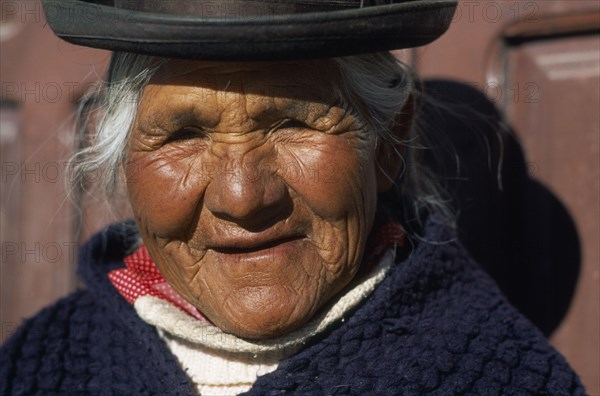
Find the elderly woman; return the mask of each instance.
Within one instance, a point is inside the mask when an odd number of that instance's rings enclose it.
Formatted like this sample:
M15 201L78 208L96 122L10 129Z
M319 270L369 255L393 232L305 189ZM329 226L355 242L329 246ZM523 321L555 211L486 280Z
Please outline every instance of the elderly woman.
M103 111L92 145L78 155L78 176L98 166L107 171L103 186L110 192L122 172L136 222L115 225L97 235L81 250L79 271L86 286L26 322L2 349L1 394L155 394L159 395L308 394L584 394L578 378L538 331L511 306L455 239L450 214L431 175L421 164L415 150L422 140L413 120L421 93L415 76L386 50L421 45L438 37L448 26L455 5L453 1L417 0L384 5L343 2L229 2L216 5L254 10L248 21L202 15L209 3L123 1L111 6L78 1L45 4L50 24L59 35L78 43L114 50ZM93 12L94 23L69 16Z

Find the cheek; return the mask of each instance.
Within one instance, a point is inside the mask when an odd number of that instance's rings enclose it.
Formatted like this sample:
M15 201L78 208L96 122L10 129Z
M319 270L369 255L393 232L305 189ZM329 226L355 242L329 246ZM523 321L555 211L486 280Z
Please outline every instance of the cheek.
M350 144L343 136L324 136L321 144L310 147L289 146L284 150L286 159L284 163L289 164L294 163L296 168L303 170L303 177L286 177L286 181L299 196L300 200L310 214L313 220L311 236L319 246L319 262L322 267L323 285L326 289L320 290L321 294L330 297L349 281L360 265L364 244L375 214L377 201L377 187L372 155L367 144L359 148L357 144Z
M141 152L131 154L126 165L127 188L134 215L141 226L150 230L154 234L160 237L172 237L188 230L193 225L195 212L206 185L206 179L200 169L200 159L196 156L192 156L180 158L165 153L155 152Z
M376 184L375 173L368 147L358 148L350 144L342 136L324 136L321 142L311 147L301 146L292 146L282 149L282 174L287 184L301 196L303 200L315 214L327 220L337 220L346 219L350 215L357 215L361 212L368 216L376 202Z

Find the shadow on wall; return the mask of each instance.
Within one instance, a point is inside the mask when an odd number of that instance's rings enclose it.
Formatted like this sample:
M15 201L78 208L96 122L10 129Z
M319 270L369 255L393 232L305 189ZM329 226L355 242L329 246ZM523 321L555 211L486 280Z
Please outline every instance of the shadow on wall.
M491 274L510 301L548 337L557 328L567 312L574 293L581 265L580 244L575 225L568 211L552 192L531 177L534 164L527 164L521 147L510 127L503 124L501 116L492 103L479 91L465 84L446 80L429 80L424 83L426 96L420 111L421 126L429 140L437 143L424 152L426 161L442 179L458 214L457 225L460 239L478 262Z

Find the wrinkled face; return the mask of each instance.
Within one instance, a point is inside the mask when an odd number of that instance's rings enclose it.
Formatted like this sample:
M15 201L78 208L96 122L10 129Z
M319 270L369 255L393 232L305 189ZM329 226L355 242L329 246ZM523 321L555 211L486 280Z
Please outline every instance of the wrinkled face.
M373 133L366 130L357 117L341 107L332 92L338 77L330 62L266 63L230 63L173 61L166 64L145 89L142 96L124 164L131 203L142 238L161 272L174 289L224 331L248 338L264 338L288 333L309 320L317 310L350 282L358 269L375 214L379 175L375 165L376 150Z

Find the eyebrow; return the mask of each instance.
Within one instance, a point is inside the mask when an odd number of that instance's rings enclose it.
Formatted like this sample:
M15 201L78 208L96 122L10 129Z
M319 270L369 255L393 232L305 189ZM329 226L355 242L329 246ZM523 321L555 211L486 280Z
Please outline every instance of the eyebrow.
M253 84L241 88L241 92L233 92L217 90L212 87L200 87L190 92L184 91L168 91L155 93L163 100L158 103L149 103L149 107L138 120L141 128L150 130L154 127L171 129L191 124L208 129L220 124L221 116L215 114L212 104L217 103L219 95L235 94L235 100L240 100L239 106L242 107L252 124L252 128L266 128L271 127L273 123L283 118L295 118L310 124L327 115L333 107L341 107L339 101L321 89L314 90L308 98L302 98L298 95L284 96L287 92L293 94L296 89L305 87L303 83L289 82L283 82L275 84L271 84L266 88L268 92L258 92ZM210 101L211 105L209 110L205 110L203 103ZM260 101L254 106L248 103L248 99Z

